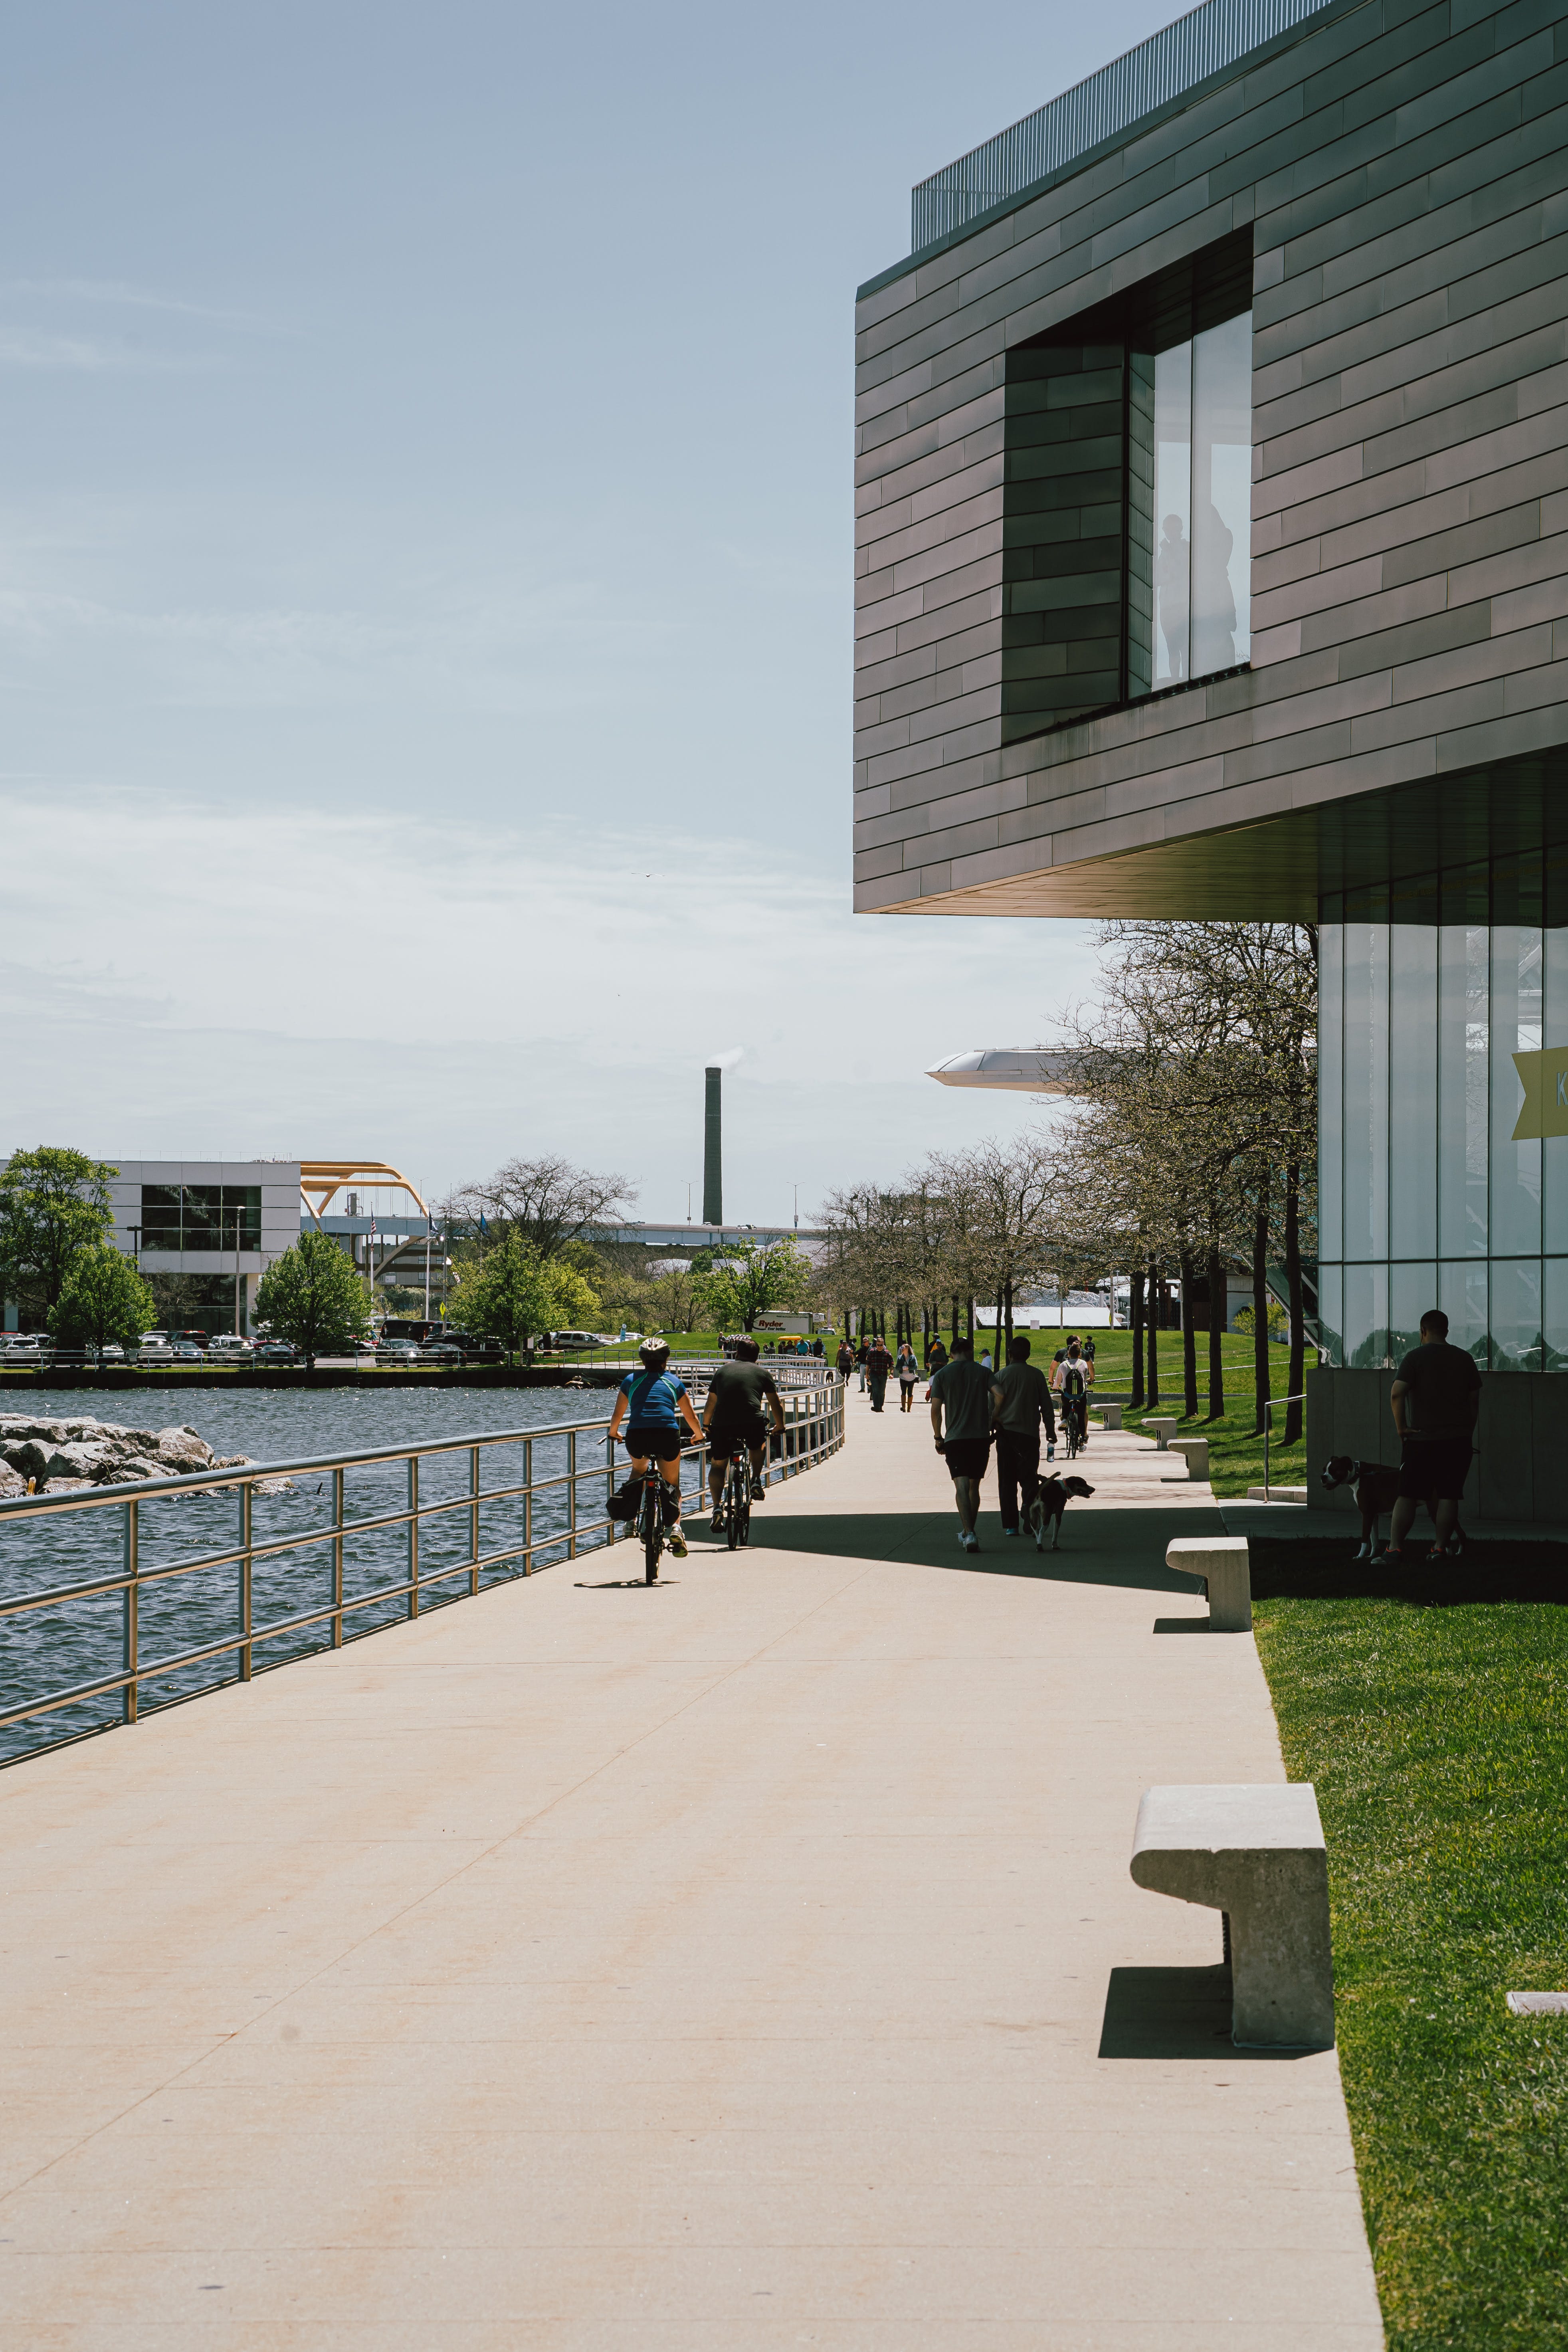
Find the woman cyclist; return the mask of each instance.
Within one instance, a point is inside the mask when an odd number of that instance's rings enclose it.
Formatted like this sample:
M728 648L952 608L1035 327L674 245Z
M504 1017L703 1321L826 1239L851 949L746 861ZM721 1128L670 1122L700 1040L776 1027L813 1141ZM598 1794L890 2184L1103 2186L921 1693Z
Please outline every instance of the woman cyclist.
M609 1424L612 1444L626 1421L625 1442L631 1458L631 1476L616 1499L635 1509L637 1486L651 1456L658 1460L663 1485L661 1499L670 1549L676 1558L686 1558L688 1548L680 1522L680 1462L683 1421L693 1440L700 1443L702 1432L686 1388L668 1370L668 1344L650 1338L639 1348L640 1368L622 1381Z

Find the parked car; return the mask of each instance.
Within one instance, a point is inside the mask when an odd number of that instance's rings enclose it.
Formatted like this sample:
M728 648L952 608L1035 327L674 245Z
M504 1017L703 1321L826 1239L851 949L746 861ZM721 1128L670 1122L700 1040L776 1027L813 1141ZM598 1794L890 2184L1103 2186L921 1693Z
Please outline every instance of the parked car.
M174 1360L181 1362L193 1362L199 1363L205 1360L204 1350L187 1340L179 1340L174 1343L171 1352Z
M395 1339L378 1343L374 1352L378 1362L416 1364L421 1360L421 1350L412 1342Z
M7 1360L40 1362L46 1350L52 1349L52 1339L47 1336L16 1333L6 1335L5 1351Z
M173 1336L174 1344L186 1343L205 1353L208 1345L208 1335L205 1330L193 1328L175 1332Z
M568 1329L556 1332L551 1337L551 1344L556 1351L572 1352L598 1348L604 1344L598 1334L583 1330Z
M209 1357L236 1359L252 1356L252 1342L237 1334L218 1334L210 1340L207 1350Z
M296 1351L291 1344L280 1339L268 1339L258 1345L254 1352L254 1360L258 1364L290 1365L296 1360Z
M460 1366L464 1360L464 1351L460 1345L444 1338L429 1339L416 1351L420 1360L429 1363Z

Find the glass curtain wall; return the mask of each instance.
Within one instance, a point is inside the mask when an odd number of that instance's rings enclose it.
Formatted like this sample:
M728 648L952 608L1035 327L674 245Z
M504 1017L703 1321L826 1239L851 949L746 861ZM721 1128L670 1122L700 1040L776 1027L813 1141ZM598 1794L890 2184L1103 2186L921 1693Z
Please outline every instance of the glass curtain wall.
M1420 1313L1436 1304L1450 1317L1450 1338L1489 1370L1568 1370L1568 1134L1515 1139L1525 1090L1513 1056L1568 1044L1568 928L1546 921L1547 862L1538 851L1325 899L1320 934L1320 1338L1331 1364L1386 1367L1417 1341Z
M1163 688L1234 667L1250 657L1251 315L1249 310L1134 362L1130 492L1129 673L1134 691ZM1150 575L1146 587L1138 576L1145 564Z
M142 1186L141 1248L149 1253L216 1253L236 1249L237 1223L238 1248L254 1252L261 1246L261 1196L259 1187L206 1185Z

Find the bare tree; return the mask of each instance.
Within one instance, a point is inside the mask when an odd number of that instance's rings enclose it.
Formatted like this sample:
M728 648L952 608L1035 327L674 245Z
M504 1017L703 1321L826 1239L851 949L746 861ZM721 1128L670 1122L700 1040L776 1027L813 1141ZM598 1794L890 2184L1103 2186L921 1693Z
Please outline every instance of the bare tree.
M443 1205L443 1213L477 1225L480 1216L498 1239L513 1231L547 1259L559 1256L569 1244L591 1240L596 1229L626 1215L636 1199L635 1190L622 1174L601 1174L574 1165L556 1154L529 1160L519 1158L508 1161L487 1181L461 1186Z

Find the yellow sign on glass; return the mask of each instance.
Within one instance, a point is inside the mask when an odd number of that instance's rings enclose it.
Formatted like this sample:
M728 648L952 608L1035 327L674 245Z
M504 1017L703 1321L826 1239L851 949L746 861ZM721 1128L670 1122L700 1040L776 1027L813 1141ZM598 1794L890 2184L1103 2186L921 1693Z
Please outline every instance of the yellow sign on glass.
M1568 1045L1546 1050L1514 1054L1513 1057L1525 1097L1510 1139L1522 1140L1568 1135Z

